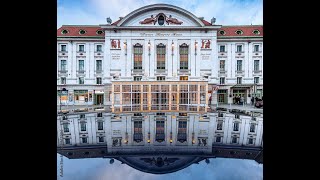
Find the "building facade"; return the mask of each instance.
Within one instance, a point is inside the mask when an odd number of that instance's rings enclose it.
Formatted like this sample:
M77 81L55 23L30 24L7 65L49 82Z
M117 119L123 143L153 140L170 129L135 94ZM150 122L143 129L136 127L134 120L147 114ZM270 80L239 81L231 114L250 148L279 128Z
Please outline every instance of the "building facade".
M260 114L247 115L227 112L191 113L167 112L155 113L151 112L137 113L122 113L100 112L95 112L91 113L76 113L65 115L59 115L57 118L57 152L71 159L84 158L114 158L141 171L158 174L173 172L184 168L194 163L210 158L220 157L227 158L252 159L259 163L263 163L263 116Z
M113 23L91 26L81 25L77 26L65 25L57 29L57 103L65 105L88 105L99 104L110 105L114 112L121 111L126 107L135 107L141 110L154 110L173 111L180 110L180 105L192 106L197 109L207 109L209 104L226 103L235 103L235 96L243 97L245 103L249 103L252 96L261 98L263 93L263 25L231 26L216 25L214 18L209 22L181 8L165 4L154 4L137 9Z

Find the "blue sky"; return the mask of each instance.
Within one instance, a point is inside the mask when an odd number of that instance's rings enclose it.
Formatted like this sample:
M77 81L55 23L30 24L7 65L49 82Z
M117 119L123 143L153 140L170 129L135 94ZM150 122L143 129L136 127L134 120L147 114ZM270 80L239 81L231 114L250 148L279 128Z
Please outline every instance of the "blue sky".
M193 180L197 179L206 180L263 180L263 165L258 163L253 160L230 159L224 158L220 158L210 159L209 165L202 161L198 164L194 164L184 169L174 173L159 175L144 173L134 169L116 160L111 166L109 163L109 159L98 158L84 159L75 159L71 160L64 157L63 161L64 163L64 177L60 178L59 174L60 168L60 155L57 155L57 167L59 179L64 180L108 180L106 179L115 180L181 180Z
M162 3L171 4L186 9L198 17L204 17L204 19L210 22L212 17L216 17L216 24L225 25L263 25L263 0L76 0L78 1L70 0L58 0L57 6L58 5L57 23L58 29L62 25L97 25L106 23L106 18L110 16L114 23L119 17L123 17L134 10L146 5L158 3Z

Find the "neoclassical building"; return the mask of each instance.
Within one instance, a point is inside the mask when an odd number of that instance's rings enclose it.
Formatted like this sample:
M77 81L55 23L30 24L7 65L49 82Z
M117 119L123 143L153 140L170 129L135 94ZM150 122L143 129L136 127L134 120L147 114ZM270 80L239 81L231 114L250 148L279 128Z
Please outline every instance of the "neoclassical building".
M225 111L201 113L197 112L190 113L168 112L152 113L154 112L132 113L115 113L103 111L104 112L80 113L73 113L65 115L59 115L57 118L57 149L58 153L71 159L84 158L114 158L134 168L144 172L159 174L174 172L205 159L218 157L229 158L251 159L263 164L263 114L252 114L232 113Z
M187 106L197 110L207 110L210 98L212 104L223 103L233 103L235 95L244 97L245 102L250 103L250 97L255 96L262 97L263 89L263 25L225 26L215 24L215 17L209 22L181 8L166 4L155 4L142 7L134 11L114 22L108 19L108 23L95 26L79 25L64 25L57 30L57 86L58 94L57 98L58 104L79 105L87 105L98 104L111 105L114 112L121 111L125 108L134 108L134 110L177 111L183 109Z

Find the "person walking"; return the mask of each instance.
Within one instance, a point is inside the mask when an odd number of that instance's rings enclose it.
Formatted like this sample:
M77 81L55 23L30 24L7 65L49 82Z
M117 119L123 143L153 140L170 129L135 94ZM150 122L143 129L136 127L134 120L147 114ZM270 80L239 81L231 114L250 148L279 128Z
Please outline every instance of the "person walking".
M241 101L241 105L244 105L244 98L245 97L241 96L240 101Z
M251 104L253 107L254 103L254 97L252 95L251 100Z

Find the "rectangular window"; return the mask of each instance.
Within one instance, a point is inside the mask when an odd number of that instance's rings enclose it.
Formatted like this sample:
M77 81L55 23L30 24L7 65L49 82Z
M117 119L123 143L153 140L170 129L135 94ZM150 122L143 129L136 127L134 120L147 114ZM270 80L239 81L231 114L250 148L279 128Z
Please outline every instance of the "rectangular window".
M142 77L143 76L134 76L134 81L141 81Z
M61 50L62 52L66 52L67 50L66 49L66 45L61 45Z
M142 45L138 44L136 46L135 44L133 48L134 58L134 69L142 69L142 56L143 52Z
M84 45L79 45L79 52L84 52Z
M250 132L255 132L255 124L252 123L250 126Z
M98 130L103 130L103 122L98 122Z
M225 77L221 77L220 80L220 84L225 84Z
M96 71L102 71L102 60L96 60Z
M178 133L185 133L186 135L187 129L187 121L179 121L178 128Z
M180 76L180 80L183 81L184 81L188 80L188 76Z
M79 71L84 71L84 60L80 60L78 61L79 63Z
M225 52L225 45L220 45L220 52Z
M65 132L69 132L69 124L63 124L64 133Z
M189 49L188 45L184 44L180 46L180 69L188 69L188 54L189 56L188 49Z
M157 81L165 81L165 76L158 76L157 79Z
M235 124L234 122L233 131L239 131L239 123L236 122Z
M237 71L242 71L242 60L237 60Z
M165 69L165 62L166 50L166 46L162 44L158 44L160 45L157 45L157 69Z
M103 78L99 77L97 78L96 79L96 83L98 84L102 84L102 79Z
M61 84L66 84L66 77L61 77Z
M104 142L104 137L99 137L99 142Z
M164 121L156 121L156 141L161 142L165 140L164 125Z
M218 121L217 128L217 130L222 130L223 122L224 121Z
M98 52L102 52L102 45L97 45L96 48L97 53Z
M87 138L80 138L82 139L82 143L87 143Z
M67 61L65 60L61 60L61 69L59 70L66 71L67 69Z
M237 84L242 84L242 77L237 77Z
M65 139L65 144L70 144L70 139Z
M85 118L85 114L80 114L80 119L84 119Z
M237 45L237 51L235 52L242 52L242 45Z
M187 140L187 121L179 121L178 128L178 136L177 140L181 142L183 142Z
M249 144L251 144L252 146L253 142L253 138L249 138L248 143Z
M259 52L259 45L254 45L254 52Z
M100 112L101 113L97 113L97 117L102 117L103 114Z
M219 137L216 137L216 142L221 142L221 136L217 136Z
M220 60L220 71L225 71L225 60Z
M232 143L237 143L237 137L232 137Z
M81 131L86 131L86 123L85 122L81 122L80 125L81 127Z
M259 71L259 60L254 60L254 71Z
M79 77L79 84L84 84L84 77Z
M141 134L142 132L142 121L134 121L134 133L137 134Z
M254 84L259 84L259 77L254 77Z

